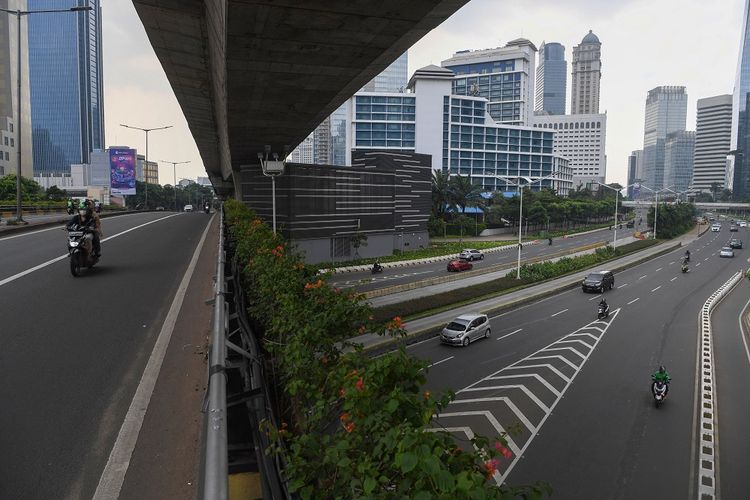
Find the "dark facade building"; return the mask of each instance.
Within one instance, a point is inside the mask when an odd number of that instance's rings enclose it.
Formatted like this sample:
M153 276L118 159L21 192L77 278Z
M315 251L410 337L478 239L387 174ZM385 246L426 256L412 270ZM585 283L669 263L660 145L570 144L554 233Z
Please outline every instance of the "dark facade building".
M735 199L741 199L750 198L750 153L750 118L747 113L750 102L750 28L748 24L750 13L750 0L746 0L744 8L743 22L741 34L741 43L733 98L731 152L733 159L732 189Z
M69 173L71 164L89 163L90 151L105 148L104 128L101 14L100 0L73 0L65 6L91 6L93 10L82 12L49 13L28 16L29 69L33 142L34 170L35 175L54 173ZM28 7L32 10L56 9L62 7L58 0L28 0Z
M562 44L555 42L543 42L539 49L539 63L536 70L536 89L535 112L557 115L564 115L566 107L566 93L567 63L564 57L565 48Z
M356 152L352 153L352 166L311 165L287 163L284 174L276 179L276 213L277 225L284 236L303 252L308 263L349 261L356 258L389 255L395 250L406 250L428 245L427 224L431 208L431 157L423 154L378 151ZM259 165L242 167L242 200L270 224L272 217L271 179L264 176ZM351 238L358 233L367 235L367 245L354 248Z

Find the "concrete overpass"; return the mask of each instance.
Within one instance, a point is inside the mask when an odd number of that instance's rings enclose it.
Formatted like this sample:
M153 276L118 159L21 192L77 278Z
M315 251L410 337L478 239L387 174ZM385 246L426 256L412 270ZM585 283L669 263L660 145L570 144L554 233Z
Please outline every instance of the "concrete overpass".
M187 120L211 181L220 193L231 193L241 165L256 164L266 145L281 157L296 146L328 115L417 41L463 6L469 0L384 0L376 1L326 0L132 0Z
M694 204L697 209L704 211L715 211L720 212L735 211L733 212L741 211L745 212L750 211L750 203L730 202L696 202ZM654 198L635 201L622 201L622 206L629 207L634 207L642 205L654 205ZM673 203L673 201L668 201L668 203Z

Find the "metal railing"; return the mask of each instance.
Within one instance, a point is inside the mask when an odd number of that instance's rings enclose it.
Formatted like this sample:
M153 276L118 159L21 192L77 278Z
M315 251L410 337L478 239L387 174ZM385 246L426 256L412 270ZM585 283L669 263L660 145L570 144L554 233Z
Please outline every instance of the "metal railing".
M227 416L226 391L226 346L225 341L227 321L225 297L225 252L224 248L223 207L220 213L219 244L214 292L214 302L210 352L209 356L206 431L206 441L203 484L203 498L207 500L224 500L228 498Z

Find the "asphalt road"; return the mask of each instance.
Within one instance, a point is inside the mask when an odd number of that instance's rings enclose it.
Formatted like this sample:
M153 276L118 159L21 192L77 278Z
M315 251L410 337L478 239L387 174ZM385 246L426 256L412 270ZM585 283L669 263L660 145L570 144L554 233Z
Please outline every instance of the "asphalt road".
M56 228L0 239L0 306L3 320L0 335L0 400L4 401L0 417L0 498L46 499L55 498L91 498L175 292L209 219L205 214L171 214L149 213L103 219L104 238L117 236L103 243L103 258L96 267L78 278L71 277L67 257L26 274L21 274L66 253L66 234Z
M597 295L585 295L578 288L491 318L492 336L462 349L441 345L434 338L409 348L413 355L434 362L428 373L428 387L434 391L449 389L457 392L456 401L438 418L438 425L451 430L464 445L472 434L492 436L515 428L519 434L511 435L513 458L500 466L496 479L522 485L543 479L552 483L556 498L689 498L695 496L694 453L698 433L694 423L697 407L695 397L699 310L709 295L745 264L750 251L740 249L734 259L719 259L718 250L731 235L726 228L721 233L709 233L687 246L692 252L691 271L684 275L679 269L683 248L616 274L615 289L605 294L613 313L607 321L596 322ZM664 363L673 378L668 399L661 408L655 409L649 390L650 374ZM741 228L739 236L747 241L747 230Z
M446 269L447 262L451 259L447 258L443 261L415 265L402 268L387 268L380 274L374 275L369 271L339 274L332 277L329 282L334 286L353 288L360 292L368 291L441 276L449 273ZM522 264L526 259L553 254L558 254L563 251L571 254L577 248L597 242L611 241L613 237L612 231L604 229L598 231L569 238L555 238L551 246L543 242L537 245L525 244L522 253ZM484 260L477 260L473 261L474 270L500 264L514 265L517 261L517 246L511 244L512 249L485 254ZM618 231L618 239L633 233L633 229L626 229L623 223L623 229ZM471 242L466 242L466 248L472 248Z

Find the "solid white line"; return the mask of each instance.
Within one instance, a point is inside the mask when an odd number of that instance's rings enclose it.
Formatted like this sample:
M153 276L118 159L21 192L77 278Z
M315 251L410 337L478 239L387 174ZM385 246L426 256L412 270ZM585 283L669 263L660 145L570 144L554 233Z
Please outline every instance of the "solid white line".
M65 224L61 224L54 227L36 230L25 232L21 234L0 238L0 243L9 240L22 237L35 235L43 232L55 230L62 230L65 228ZM136 215L143 215L137 213L135 214L127 214L116 216L121 218Z
M502 336L496 339L496 340L500 340L510 336L523 330L520 328L508 334Z
M428 366L427 368L430 368L444 362L454 358L456 356L451 356L449 357L444 359L436 362L429 365Z
M69 254L65 254L23 271L0 281L0 286L7 284L31 273L67 258ZM165 219L171 217L173 217L180 214L175 214L145 223L109 237L101 240L103 242L113 239L121 235L145 226Z
M739 323L740 327L740 332L745 348L748 359L748 363L750 364L750 349L747 342L746 335L747 335L742 321L742 317L744 313L750 305L750 300L749 300L742 309L738 318Z
M567 308L551 315L551 317L554 317L567 311L569 310Z
M643 279L644 278L648 276L646 275L644 275L640 277L639 280Z
M661 285L651 290L651 292L655 292L657 290L661 288Z
M670 282L671 282L677 279L677 277L675 277L671 279Z
M639 300L639 298L637 298L627 303L627 305L630 305Z
M202 236L198 243L173 300L129 408L101 476L93 500L105 500L118 498L138 437L160 370L179 313L199 256L215 214L206 226Z

